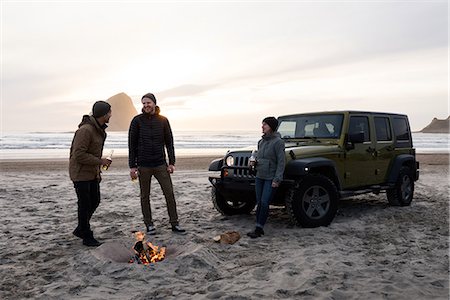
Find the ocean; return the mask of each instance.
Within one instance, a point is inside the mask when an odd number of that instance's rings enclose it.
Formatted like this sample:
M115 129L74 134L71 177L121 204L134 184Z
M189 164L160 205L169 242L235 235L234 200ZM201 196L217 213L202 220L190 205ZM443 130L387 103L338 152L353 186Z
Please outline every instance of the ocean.
M69 151L74 132L31 132L29 133L2 133L0 140L0 159L31 159L54 158L67 158L69 155ZM216 155L220 157L228 150L247 148L254 148L261 135L259 131L232 131L228 132L208 131L174 131L174 138L176 154L178 156ZM413 143L417 153L450 153L450 134L413 133ZM110 150L114 150L114 155L126 156L128 152L128 132L109 132L104 149L104 154L108 153Z

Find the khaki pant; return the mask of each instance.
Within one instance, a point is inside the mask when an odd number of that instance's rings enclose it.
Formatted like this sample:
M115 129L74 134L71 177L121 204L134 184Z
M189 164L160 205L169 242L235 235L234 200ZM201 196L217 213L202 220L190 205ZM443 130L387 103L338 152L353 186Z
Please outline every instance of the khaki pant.
M165 197L168 213L170 219L169 221L172 226L178 225L178 217L176 208L176 204L173 191L173 187L170 175L167 170L167 166L163 165L162 166L149 168L150 167L139 167L139 179L140 187L141 203L141 207L145 225L148 226L153 224L150 201L150 197L151 183L152 176L155 176L160 185L162 190Z

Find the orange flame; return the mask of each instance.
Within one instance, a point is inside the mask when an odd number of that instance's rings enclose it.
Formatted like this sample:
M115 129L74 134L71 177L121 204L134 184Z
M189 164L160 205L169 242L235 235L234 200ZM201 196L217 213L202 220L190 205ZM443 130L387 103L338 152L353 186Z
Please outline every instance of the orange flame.
M145 233L137 231L139 232L135 232L135 236L137 241L132 249L135 253L135 256L131 259L130 259L129 263L133 263L135 262L146 265L157 262L162 261L165 257L166 251L166 247L159 247L154 245L150 242L144 242ZM140 247L137 247L138 243Z

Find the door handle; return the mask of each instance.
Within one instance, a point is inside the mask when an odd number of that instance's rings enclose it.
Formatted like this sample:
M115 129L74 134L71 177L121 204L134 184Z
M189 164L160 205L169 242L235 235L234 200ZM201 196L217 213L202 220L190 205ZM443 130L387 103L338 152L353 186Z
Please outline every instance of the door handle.
M378 151L374 148L370 147L365 150L373 156L373 157L377 157L379 153L379 151Z
M367 152L372 154L377 150L375 148L369 147L366 149Z

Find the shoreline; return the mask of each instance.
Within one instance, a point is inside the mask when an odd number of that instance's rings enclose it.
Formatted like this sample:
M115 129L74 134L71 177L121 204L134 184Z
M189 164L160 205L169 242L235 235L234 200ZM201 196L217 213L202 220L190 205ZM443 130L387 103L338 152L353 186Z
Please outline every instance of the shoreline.
M68 158L32 158L30 159L0 159L0 172L17 171L20 169L33 170L42 170L46 169L57 170L68 169ZM192 155L190 156L180 156L176 158L176 163L175 165L177 170L202 170L206 171L213 160L222 157L222 155ZM424 154L416 154L416 158L420 165L449 165L450 155L442 153L426 153ZM128 156L116 156L113 160L111 167L113 169L128 169Z
M21 169L28 171L46 171L44 170L55 171L68 170L69 161L68 158L56 158L52 159L48 158L36 158L32 159L0 159L0 172L13 172L18 171ZM215 159L222 157L220 156L206 155L204 156L184 156L176 158L176 171L197 170L202 170L207 171L210 163ZM128 156L118 156L113 158L113 161L109 170L128 170Z

